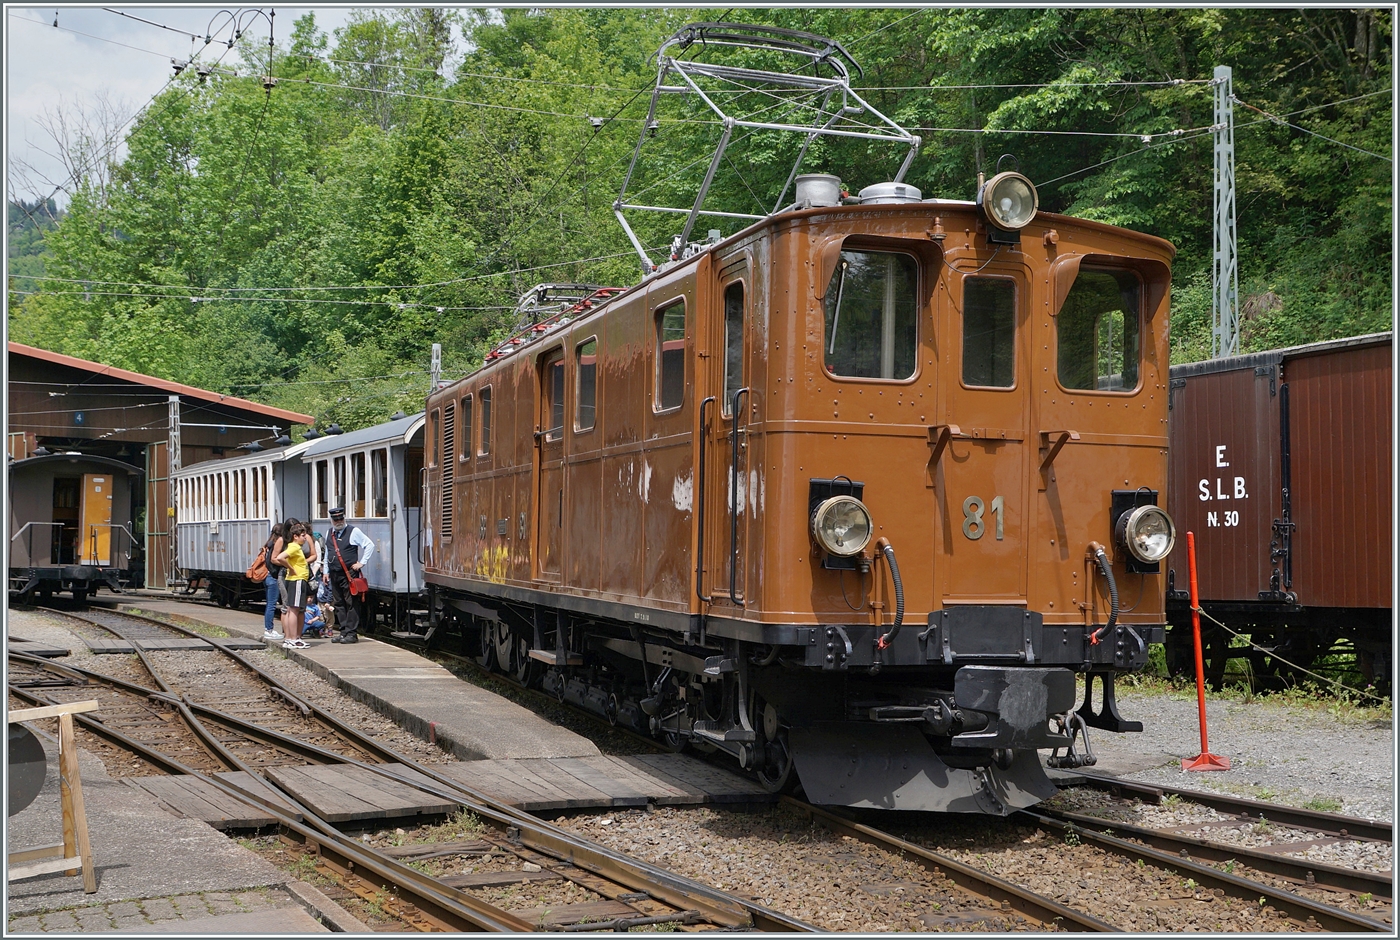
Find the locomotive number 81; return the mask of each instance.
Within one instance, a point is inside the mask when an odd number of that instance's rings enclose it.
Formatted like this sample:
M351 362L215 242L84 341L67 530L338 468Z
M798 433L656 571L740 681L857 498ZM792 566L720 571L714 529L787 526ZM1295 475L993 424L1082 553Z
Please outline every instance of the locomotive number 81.
M813 803L1005 815L1053 793L1037 750L1064 766L1084 761L1085 724L1116 731L1140 729L1117 716L1112 677L1141 667L1164 627L1161 562L1176 538L1170 518L1157 505L1166 480L1170 244L1155 237L1040 211L1029 179L1004 172L981 186L976 202L925 200L910 186L876 185L859 204L816 205L778 213L653 273L632 289L607 291L514 339L476 372L428 399L425 574L434 622L468 641L481 660L672 745L727 751L773 790L800 783ZM1103 683L1100 709L1076 706L1076 673Z

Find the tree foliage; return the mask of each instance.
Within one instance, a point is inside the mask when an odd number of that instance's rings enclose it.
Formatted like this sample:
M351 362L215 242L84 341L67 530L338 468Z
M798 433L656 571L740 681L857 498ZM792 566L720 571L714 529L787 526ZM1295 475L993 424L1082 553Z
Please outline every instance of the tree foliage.
M636 282L639 261L611 213L646 115L657 47L683 23L713 18L713 11L575 7L543 10L360 10L331 37L307 14L272 55L249 38L238 76L181 74L130 127L122 162L97 166L76 183L60 221L42 232L43 266L11 259L11 336L26 342L300 410L354 428L421 405L429 344L442 342L448 377L473 369L489 346L511 330L514 298L538 281ZM1386 10L1121 8L746 9L746 21L822 33L843 42L864 69L855 85L872 104L924 138L907 178L928 196L967 199L1007 152L1039 186L1043 208L1151 232L1177 244L1172 343L1178 362L1209 353L1213 67L1234 68L1243 349L1251 350L1389 328L1391 317L1391 16ZM661 121L630 188L650 201L689 205L721 128L692 95ZM747 214L772 208L801 140L738 133L716 176L709 207ZM891 177L905 153L863 140L821 141L810 149L803 169L835 173L853 189ZM636 221L641 240L658 258L679 226L673 216ZM40 227L19 225L11 204L11 248L34 257Z

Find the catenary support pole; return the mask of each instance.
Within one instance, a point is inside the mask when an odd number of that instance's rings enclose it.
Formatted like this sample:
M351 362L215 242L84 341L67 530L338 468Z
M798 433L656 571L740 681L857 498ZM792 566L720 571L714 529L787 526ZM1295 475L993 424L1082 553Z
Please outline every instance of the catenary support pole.
M1214 244L1212 274L1212 359L1237 355L1239 350L1238 263L1237 250L1232 67L1218 65L1214 71L1214 145L1213 232Z

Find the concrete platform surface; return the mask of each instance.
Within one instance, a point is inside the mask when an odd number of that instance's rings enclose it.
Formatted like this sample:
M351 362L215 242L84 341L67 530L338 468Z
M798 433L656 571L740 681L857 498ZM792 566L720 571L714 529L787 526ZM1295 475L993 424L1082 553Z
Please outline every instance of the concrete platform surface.
M578 734L556 726L527 709L457 677L443 667L410 651L361 636L358 643L346 646L312 638L308 651L283 651L293 660L425 740L432 740L462 760L593 757L601 753L594 743ZM122 609L137 609L180 619L215 624L238 636L262 636L262 615L212 606L144 597L118 600Z
M332 932L299 906L294 905L255 912L236 913L194 920L182 920L101 932L105 934L169 934L184 935L239 934L278 935Z
M291 877L197 819L177 818L158 807L150 797L109 776L100 758L79 749L79 767L99 891L90 895L83 893L82 879L56 873L8 883L8 910L9 916L118 901L202 892L223 892L286 884ZM40 735L49 763L43 790L31 805L8 820L6 846L9 852L62 841L56 743Z

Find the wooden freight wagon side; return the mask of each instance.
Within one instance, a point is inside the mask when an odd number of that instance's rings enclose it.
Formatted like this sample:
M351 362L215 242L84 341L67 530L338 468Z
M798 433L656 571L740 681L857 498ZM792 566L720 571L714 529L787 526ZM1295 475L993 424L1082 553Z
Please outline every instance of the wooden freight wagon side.
M1195 532L1202 609L1277 656L1256 648L1249 653L1256 675L1287 675L1310 665L1342 639L1351 641L1364 672L1378 683L1387 684L1391 642L1392 334L1382 333L1171 368L1169 508L1182 531ZM1183 538L1168 560L1169 666L1184 671L1190 664L1187 550ZM1229 636L1206 620L1204 633L1212 678L1218 685L1225 667Z

